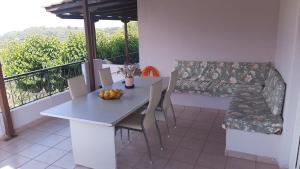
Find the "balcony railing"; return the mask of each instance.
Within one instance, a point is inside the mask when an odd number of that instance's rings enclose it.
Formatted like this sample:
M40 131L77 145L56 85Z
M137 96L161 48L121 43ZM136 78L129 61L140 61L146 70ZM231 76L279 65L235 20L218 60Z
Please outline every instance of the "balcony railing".
M81 61L72 63L58 66L50 68L33 71L17 75L4 78L7 94L9 104L11 109L18 107L23 105L43 98L61 92L65 91L68 87L67 83L67 79L77 76L82 74L81 65Z
M123 55L119 55L121 56L115 56L103 57L103 59L106 59L110 61L114 64L124 64L125 62L125 56ZM139 53L137 52L133 52L128 54L129 56L129 62L132 63L139 63Z
M68 87L67 83L67 79L77 76L82 74L81 63L84 61L79 61L72 63L58 66L50 68L33 71L25 73L4 78L7 94L9 105L11 109L24 105L29 103L52 95L61 92L65 91ZM110 61L114 64L124 64L125 56L115 56L113 57L107 57L103 58ZM130 63L139 63L139 52L129 53Z

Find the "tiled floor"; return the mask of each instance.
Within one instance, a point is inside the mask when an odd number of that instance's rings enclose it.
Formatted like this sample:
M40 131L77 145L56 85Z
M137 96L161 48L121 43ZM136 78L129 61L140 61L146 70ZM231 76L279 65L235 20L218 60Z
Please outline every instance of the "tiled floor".
M225 131L220 127L225 114L221 111L189 107L175 106L177 119L177 128L173 128L173 119L169 116L170 137L168 137L165 122L160 122L159 124L163 137L164 150L161 152L156 130L150 128L147 132L150 141L151 149L153 156L153 165L149 164L149 160L143 135L135 132L131 132L130 142L127 138L126 132L124 132L123 140L120 139L120 135L118 132L116 137L117 147L117 161L119 169L277 169L277 167L272 165L239 159L226 157L224 156L225 144ZM73 160L69 126L67 121L57 119L54 119L32 126L20 133L18 137L8 142L0 141L0 169L13 169L17 168L26 169L74 169L85 169L85 167L75 165Z

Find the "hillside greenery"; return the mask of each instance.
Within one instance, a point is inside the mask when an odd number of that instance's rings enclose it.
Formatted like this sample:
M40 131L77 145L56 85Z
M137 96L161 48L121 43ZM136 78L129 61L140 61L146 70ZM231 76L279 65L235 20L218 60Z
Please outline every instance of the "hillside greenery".
M0 38L0 42L2 42L2 46L0 49L0 58L3 65L3 69L5 76L10 76L22 73L69 63L81 60L86 58L86 50L85 35L82 29L76 28L70 28L69 30L60 28L50 31L44 28L42 32L33 31L33 28L26 31L27 33L21 35L17 33L6 34L4 38ZM109 30L97 29L96 32L97 57L99 58L111 60L115 57L124 56L124 35L123 28L114 28ZM128 24L129 38L129 53L138 52L138 37L137 22L132 22ZM119 58L123 60L123 57Z

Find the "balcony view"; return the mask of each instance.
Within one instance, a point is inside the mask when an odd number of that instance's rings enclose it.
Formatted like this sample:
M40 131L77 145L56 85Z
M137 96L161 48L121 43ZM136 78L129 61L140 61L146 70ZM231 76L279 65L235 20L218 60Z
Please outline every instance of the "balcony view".
M180 1L176 0L55 0L43 1L35 0L19 1L14 0L0 2L0 117L0 169L300 169L300 75L300 48L300 24L299 20L300 0L197 0Z

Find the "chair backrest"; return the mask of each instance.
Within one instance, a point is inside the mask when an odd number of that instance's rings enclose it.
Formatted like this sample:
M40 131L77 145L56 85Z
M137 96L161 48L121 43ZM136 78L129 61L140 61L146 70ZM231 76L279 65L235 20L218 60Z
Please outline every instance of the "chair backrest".
M162 88L162 80L160 80L152 84L152 85L150 89L150 97L148 106L146 110L144 111L145 117L143 122L145 127L147 128L151 126L155 123L155 111L159 103L161 98Z
M80 76L74 77L67 80L69 88L69 91L72 99L76 99L75 98L83 96L87 94L87 90L84 78L81 74Z
M173 93L176 83L176 82L178 75L178 70L175 70L171 72L171 76L170 78L168 87L166 92L163 98L162 107L165 111L167 111L171 104L171 94Z
M99 74L102 86L109 86L113 84L113 81L110 68L108 67L109 68L104 68L99 70Z

